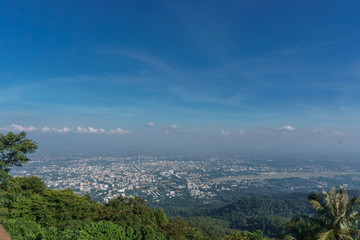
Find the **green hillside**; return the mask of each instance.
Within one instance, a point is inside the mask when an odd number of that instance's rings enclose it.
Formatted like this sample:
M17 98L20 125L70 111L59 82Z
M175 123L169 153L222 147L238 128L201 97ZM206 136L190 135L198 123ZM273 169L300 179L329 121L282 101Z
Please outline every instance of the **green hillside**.
M266 235L274 237L282 232L284 223L288 221L293 217L306 214L310 212L310 207L306 195L288 195L287 199L283 199L273 198L275 199L255 197L241 199L233 203L208 212L209 216L227 221L229 223L229 227L233 229L238 229L251 231L262 230Z
M106 205L94 202L87 196L81 196L76 194L71 190L59 190L47 189L44 183L40 178L34 177L17 177L8 180L0 184L0 210L1 222L5 228L14 239L135 239L206 239L199 231L189 226L182 218L168 219L162 210L156 210L146 207L144 200L135 198L125 198L121 197L112 200Z

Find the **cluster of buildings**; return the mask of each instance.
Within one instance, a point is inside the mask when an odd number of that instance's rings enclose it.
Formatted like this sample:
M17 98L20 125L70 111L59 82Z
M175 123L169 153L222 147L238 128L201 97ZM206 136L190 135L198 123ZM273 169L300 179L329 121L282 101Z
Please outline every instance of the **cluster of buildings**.
M98 201L107 201L118 196L137 196L157 202L163 199L185 196L202 199L214 199L219 193L239 189L245 189L249 187L264 187L272 177L280 174L291 173L300 178L302 173L311 171L313 173L332 170L321 165L308 165L304 164L299 167L289 167L285 164L274 163L271 159L261 158L249 160L240 156L211 156L195 157L152 155L116 156L106 155L102 156L82 155L43 155L35 157L27 166L14 169L12 174L16 176L40 176L49 188L62 189L70 188L82 194L88 194ZM329 184L323 179L318 181L321 187ZM289 190L300 190L293 185L289 184Z

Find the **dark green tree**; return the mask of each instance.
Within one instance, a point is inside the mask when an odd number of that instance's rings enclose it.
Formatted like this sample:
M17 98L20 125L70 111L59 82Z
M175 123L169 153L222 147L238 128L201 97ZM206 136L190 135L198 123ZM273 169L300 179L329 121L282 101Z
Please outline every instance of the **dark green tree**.
M12 238L13 239L19 239L23 240L32 239L37 239L37 237L40 233L41 231L41 227L36 222L22 219L21 218L19 219L1 219L1 222L4 228L7 232Z
M164 227L168 224L168 220L163 209L159 209L155 211L155 215L156 223L159 227Z
M305 216L302 217L298 217L294 218L290 221L285 224L284 227L287 232L289 232L289 234L284 235L283 239L286 240L312 240L316 239L316 233L318 229L318 226L315 226L309 222L309 217Z
M17 134L10 132L6 135L0 134L0 181L4 181L5 179L9 177L9 172L12 166L22 166L22 164L27 163L30 159L25 155L33 152L38 148L37 143L30 139L26 138L26 133L22 132Z
M284 239L311 240L319 239L324 240L331 240L360 239L360 230L357 228L360 221L360 214L358 210L360 203L360 197L354 197L349 200L349 196L343 187L337 189L333 188L329 193L323 190L321 194L315 192L310 194L308 198L315 212L314 217L306 217L296 218L285 225L285 229L291 234L285 236Z
M241 231L234 233L224 238L224 240L266 240L269 238L264 237L262 231L259 230L255 232Z
M116 240L125 239L125 235L126 235L124 228L112 222L106 221L99 221L101 222L86 224L83 228L84 233L83 236L79 238L82 239L96 240L98 239L109 240Z
M349 239L360 239L360 230L356 228L360 221L360 213L357 211L360 205L360 201L359 197L354 197L350 200L344 188L341 187L337 189L333 188L330 193L323 191L321 196L319 193L311 193L309 196L309 200L317 215L309 220L311 224L321 229L317 235L317 239L327 240L330 239L338 240Z

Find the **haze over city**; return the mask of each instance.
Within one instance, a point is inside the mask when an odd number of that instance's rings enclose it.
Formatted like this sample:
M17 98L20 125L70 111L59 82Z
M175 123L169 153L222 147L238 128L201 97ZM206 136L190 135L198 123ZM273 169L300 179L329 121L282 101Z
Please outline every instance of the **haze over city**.
M108 1L104 4L96 1L38 1L34 2L4 1L0 4L0 84L0 133L26 131L29 137L39 142L39 151L67 150L96 151L173 151L242 151L247 150L356 152L360 140L359 52L360 28L359 1L174 1Z

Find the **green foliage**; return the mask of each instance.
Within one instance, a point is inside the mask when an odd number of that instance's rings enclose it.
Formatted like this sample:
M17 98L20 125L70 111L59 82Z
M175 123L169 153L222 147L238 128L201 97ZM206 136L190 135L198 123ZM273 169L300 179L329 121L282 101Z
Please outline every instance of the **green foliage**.
M10 132L6 135L0 134L0 180L4 180L10 177L8 173L10 171L12 166L22 166L22 164L27 163L30 159L25 155L34 152L37 148L37 143L33 141L26 138L26 133L22 132L17 134Z
M206 211L214 208L215 207L219 207L222 205L215 203L211 204L211 206L207 205L204 205L204 203L202 199L195 199L190 196L191 195L187 195L185 196L180 197L166 198L161 200L161 208L166 212L167 216L174 217L181 216L186 218L191 217L206 215ZM155 202L151 202L151 198L149 203L149 205L158 207L160 203Z
M264 237L262 232L259 229L258 231L251 233L253 232L244 231L240 231L230 235L224 238L224 240L266 240L269 238Z
M71 190L60 190L46 189L42 179L35 177L18 177L9 179L0 184L0 213L3 220L2 223L13 239L30 240L53 239L65 240L82 239L86 240L105 239L125 239L129 240L136 239L158 240L173 239L204 239L202 233L189 226L181 217L173 220L167 218L163 210L155 210L147 207L144 200L136 198L128 198L120 197L112 200L106 205L94 202L87 196L81 196L76 194Z
M359 239L360 237L360 230L357 228L360 221L360 214L358 210L360 206L360 197L354 197L349 201L349 197L344 188L335 189L334 187L330 193L323 191L322 195L318 193L311 193L308 198L315 212L315 217L307 217L294 219L285 225L285 227L289 233L286 239L301 239L305 240L320 239L324 240Z
M1 221L4 228L12 238L12 239L17 240L15 239L22 240L36 240L41 231L41 229L40 225L33 221L26 220L21 218L19 219L4 219Z
M246 198L241 199L238 201L211 211L207 215L212 217L224 220L230 223L230 228L251 231L261 230L267 236L275 237L283 231L283 226L285 222L289 221L292 217L306 213L310 211L307 200L304 195L304 198L273 199L256 197Z
M93 220L99 217L100 209L105 207L100 204L90 201L89 198L78 195L69 190L64 190L58 191L50 189L46 189L44 183L40 178L34 177L25 178L21 177L16 177L4 182L0 184L0 188L3 192L3 197L2 208L6 209L6 213L3 214L8 218L23 218L29 220L35 221L42 226L49 227L51 226L59 228L68 225L77 225L77 223L86 220Z
M94 223L86 224L82 229L86 238L90 240L91 239L95 240L100 239L106 240L125 239L126 234L124 228L112 222L104 221Z
M234 231L229 228L230 224L230 223L226 221L219 219L208 217L192 217L187 219L187 221L191 227L197 228L202 230L207 237L212 240L219 240L223 238L227 235Z
M155 211L155 215L156 223L158 226L162 228L166 226L168 223L169 222L167 218L166 217L165 213L163 209L159 209Z
M178 217L174 219L170 219L167 225L165 226L164 231L166 234L175 240L179 240L192 239L196 240L199 239L204 239L204 238L200 231L197 229L190 227L186 221L182 218Z
M61 231L53 227L48 227L50 228L44 228L42 232L38 237L39 240L73 240L84 239L86 238L81 238L84 234L80 231L79 230L67 229Z
M289 240L293 239L304 240L311 240L315 239L316 234L317 230L317 227L310 223L309 218L310 217L304 216L300 217L297 217L288 222L284 225L284 229L290 234L284 234L284 239Z
M25 195L29 196L35 194L42 194L46 191L46 186L42 179L37 177L30 177L26 178L14 178L8 181L1 183L1 188L5 191L14 193L20 195Z
M309 195L309 200L316 213L316 217L310 219L310 223L322 229L318 234L319 239L341 239L360 238L360 231L356 228L360 220L360 214L358 211L360 204L360 200L358 197L354 197L350 200L344 188L334 189L329 193L322 191L323 196L317 193L313 193Z
M145 200L137 198L131 198L119 197L109 201L107 205L107 213L105 217L104 215L104 220L114 221L115 222L122 225L130 225L139 224L156 226L155 214L154 210L149 208L145 204Z

